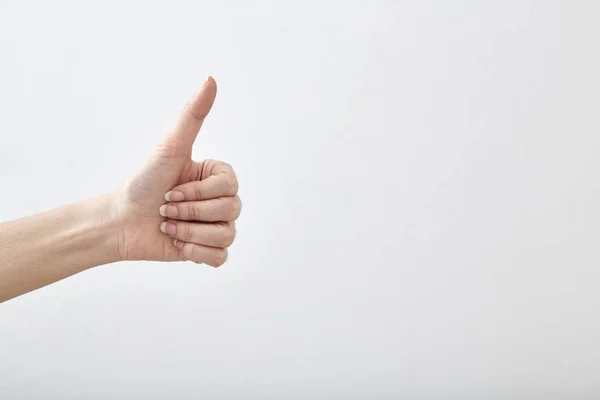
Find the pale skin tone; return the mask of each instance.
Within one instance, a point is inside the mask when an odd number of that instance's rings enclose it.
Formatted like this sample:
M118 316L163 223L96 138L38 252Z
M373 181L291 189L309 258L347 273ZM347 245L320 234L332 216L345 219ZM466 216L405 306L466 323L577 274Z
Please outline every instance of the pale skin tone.
M216 82L209 77L200 90L185 107L176 124L150 156L145 164L124 184L115 191L96 198L61 207L57 209L0 225L0 302L39 288L95 266L121 261L147 260L154 261L190 261L215 267L222 265L227 260L227 249L233 242L235 234L235 220L240 216L241 202L237 194L238 182L233 170L227 163L211 160L195 162L191 159L192 147L204 120L211 108L216 96Z

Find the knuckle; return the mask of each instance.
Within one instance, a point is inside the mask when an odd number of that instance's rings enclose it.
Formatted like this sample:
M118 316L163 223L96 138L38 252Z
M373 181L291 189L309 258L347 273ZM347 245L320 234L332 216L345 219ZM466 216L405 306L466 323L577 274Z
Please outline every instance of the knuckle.
M214 256L214 258L211 265L214 267L219 267L223 265L226 261L227 260L228 254L226 250L219 250Z
M224 247L228 247L232 245L235 239L235 229L229 226L227 226L221 231L219 243Z
M193 238L193 233L191 227L192 226L185 224L182 231L182 238L184 241L191 242Z
M237 194L239 190L239 184L237 179L233 176L230 176L226 181L227 188L226 188L228 196L233 196Z
M215 163L215 165L220 173L232 173L233 171L233 167L228 163L224 161L214 161Z
M199 246L195 245L192 245L191 248L191 255L190 259L194 262L198 264L201 264L202 262L202 255Z
M175 157L178 153L179 148L177 144L169 140L166 140L162 142L157 146L157 155L161 158L169 159Z
M201 184L200 183L196 183L198 184L194 185L194 192L197 200L203 200L204 198L204 191Z
M242 204L241 199L237 196L233 199L232 204L232 215L233 219L237 219L240 215L241 214Z
M224 220L229 221L231 221L235 219L235 214L236 210L235 199L231 199L229 198L224 200L227 202L225 203L224 216Z
M184 109L184 113L187 115L191 118L199 122L203 121L207 116L207 112L200 112L193 110L191 106L187 105Z
M189 219L196 220L198 216L198 212L197 208L194 203L189 203L187 206L187 212Z

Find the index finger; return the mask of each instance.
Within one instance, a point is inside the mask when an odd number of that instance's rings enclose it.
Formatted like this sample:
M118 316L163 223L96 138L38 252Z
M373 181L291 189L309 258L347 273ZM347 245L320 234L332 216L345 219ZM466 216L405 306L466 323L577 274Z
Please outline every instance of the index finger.
M167 201L197 201L220 198L221 197L232 197L238 194L239 186L237 178L232 167L228 164L223 162L211 160L206 160L196 165L197 170L195 179L190 182L179 185L175 187L164 196Z

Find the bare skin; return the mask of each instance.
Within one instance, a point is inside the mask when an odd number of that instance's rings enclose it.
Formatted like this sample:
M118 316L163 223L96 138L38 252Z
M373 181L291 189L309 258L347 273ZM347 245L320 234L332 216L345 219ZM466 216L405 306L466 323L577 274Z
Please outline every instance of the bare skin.
M216 82L209 77L197 95L188 103L174 127L150 156L145 164L124 184L115 191L97 198L61 207L57 209L0 225L0 302L52 283L95 266L121 261L143 260L160 261L191 261L217 267L227 260L227 249L233 242L235 234L234 222L241 213L241 201L237 195L238 181L232 168L227 163L211 160L195 162L191 159L192 147L204 120L211 108L216 95Z

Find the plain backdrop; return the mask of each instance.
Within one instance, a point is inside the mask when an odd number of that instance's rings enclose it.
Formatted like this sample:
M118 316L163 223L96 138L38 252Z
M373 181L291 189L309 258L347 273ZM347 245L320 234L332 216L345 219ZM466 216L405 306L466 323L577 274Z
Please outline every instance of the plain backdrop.
M217 270L188 263L124 263L99 267L0 305L0 399L272 399L341 398L572 399L600 397L600 192L598 183L600 140L600 2L594 1L133 1L0 1L0 221L6 221L104 193L126 180L170 127L184 104L210 72L220 85L216 103L194 149L195 158L219 158L232 164L239 174L244 210L229 263Z

